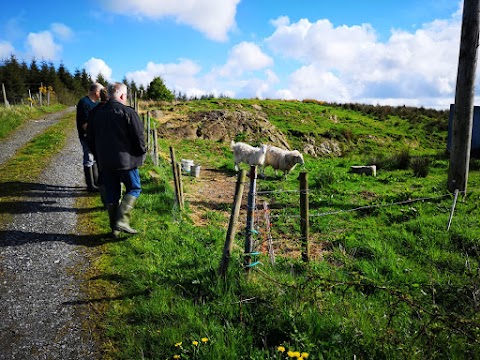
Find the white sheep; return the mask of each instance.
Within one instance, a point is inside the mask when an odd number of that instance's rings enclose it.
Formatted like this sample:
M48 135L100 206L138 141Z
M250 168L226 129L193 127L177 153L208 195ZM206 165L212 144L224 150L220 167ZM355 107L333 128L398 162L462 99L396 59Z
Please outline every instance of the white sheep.
M235 143L232 139L231 144L231 148L234 154L235 168L236 171L239 171L239 164L243 162L249 165L257 165L262 166L265 160L265 156L267 148L266 144L259 147L254 147L248 144L240 142Z
M297 150L289 151L291 150L285 150L271 145L268 146L264 162L261 173L264 175L264 170L267 166L271 166L275 170L275 174L277 174L277 170L282 170L285 176L298 164L304 165L304 160L302 154Z

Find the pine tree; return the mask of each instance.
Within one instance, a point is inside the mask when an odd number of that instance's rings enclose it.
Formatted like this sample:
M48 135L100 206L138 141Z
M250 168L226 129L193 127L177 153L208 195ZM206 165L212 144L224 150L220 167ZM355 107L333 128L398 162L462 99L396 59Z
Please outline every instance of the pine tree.
M172 92L168 89L164 83L163 79L160 77L155 77L152 81L147 88L147 97L152 100L163 101L170 101L174 100L174 96Z
M108 82L105 77L104 77L102 73L100 73L97 75L96 82L97 82L103 85L104 86L108 86Z

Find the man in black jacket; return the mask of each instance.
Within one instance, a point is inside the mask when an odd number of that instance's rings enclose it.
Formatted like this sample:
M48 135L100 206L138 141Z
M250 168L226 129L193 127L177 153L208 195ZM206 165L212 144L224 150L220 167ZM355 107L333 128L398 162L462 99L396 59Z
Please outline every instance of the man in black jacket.
M116 238L121 231L133 234L138 232L130 226L131 213L141 190L141 186L138 168L144 162L146 150L142 123L138 115L133 108L126 106L127 94L127 86L122 83L115 83L108 86L108 95L109 99L105 104L94 111L89 119L87 130L88 144L96 159L103 178L107 206L112 233ZM125 194L121 200L121 183L125 185Z
M98 175L97 167L90 149L89 150L87 139L87 121L90 111L97 105L100 98L100 93L103 88L103 85L99 83L94 83L90 86L88 95L85 96L79 100L76 110L76 121L77 129L83 153L83 164L86 184L88 192L93 192L98 191L97 187Z

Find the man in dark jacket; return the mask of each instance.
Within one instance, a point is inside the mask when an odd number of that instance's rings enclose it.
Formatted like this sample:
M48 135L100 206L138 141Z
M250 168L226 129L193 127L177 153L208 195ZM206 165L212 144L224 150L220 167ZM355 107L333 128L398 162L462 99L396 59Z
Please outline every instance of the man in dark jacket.
M138 168L144 162L146 150L142 123L138 115L133 108L126 106L127 94L127 86L122 83L115 83L108 86L108 95L109 99L105 104L94 111L89 119L87 130L88 134L88 144L96 159L103 178L107 206L112 233L116 238L121 231L133 234L138 232L130 226L131 213L135 203L141 192L141 186ZM121 183L125 185L125 194L121 200Z
M76 124L79 137L83 152L83 163L85 178L87 189L90 192L98 191L97 186L98 174L97 167L92 154L88 146L87 137L87 122L89 113L97 104L100 97L100 91L104 88L102 84L98 83L94 83L90 86L88 95L80 99L77 105L76 112Z

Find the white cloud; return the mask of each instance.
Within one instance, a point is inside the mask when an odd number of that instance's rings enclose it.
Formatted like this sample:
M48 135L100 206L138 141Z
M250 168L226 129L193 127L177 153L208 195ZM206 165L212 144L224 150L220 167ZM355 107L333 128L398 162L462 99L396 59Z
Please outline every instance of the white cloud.
M274 33L265 40L270 49L280 56L298 62L299 68L290 75L286 88L277 90L277 95L288 96L299 99L311 97L332 101L374 101L398 98L406 104L425 103L437 103L439 98L446 107L454 98L460 31L460 20L457 13L448 20L436 20L426 24L413 33L403 30L393 30L387 42L379 41L373 28L368 24L335 27L327 20L319 20L314 23L304 19L292 24L284 17L271 22L276 26Z
M131 81L133 80L138 86L143 85L146 89L154 77L161 77L164 81L166 86L171 90L189 94L198 94L201 84L198 79L197 76L201 70L198 64L188 59L181 59L178 63L160 64L149 62L145 69L127 73L126 76L127 80Z
M83 66L84 67L86 72L93 78L91 79L96 79L99 74L101 73L104 78L108 81L111 81L112 69L106 64L104 60L95 58L92 57L91 59L86 62Z
M58 37L63 40L69 40L73 36L73 32L72 31L69 27L64 24L60 23L52 23L51 26L51 31Z
M0 59L3 59L8 58L13 54L15 54L15 50L13 46L9 42L5 41L0 41Z
M262 51L258 45L248 42L242 42L233 48L225 65L216 70L215 70L219 76L227 77L234 76L239 76L246 72L260 70L273 65L273 59L262 52Z
M38 33L29 33L27 37L26 44L27 48L33 57L38 59L53 60L57 60L61 52L62 48L59 44L55 43L54 39L51 32L47 31L43 31Z
M143 18L159 19L165 17L173 17L177 22L188 25L205 34L208 38L218 41L226 41L228 32L235 27L235 21L236 7L241 0L187 0L183 1L171 0L156 1L152 0L141 1L133 0L116 1L114 0L100 0L104 8L115 13Z

